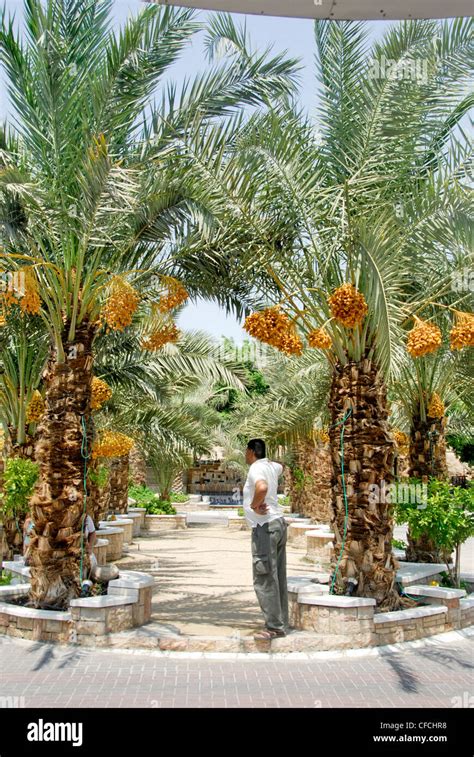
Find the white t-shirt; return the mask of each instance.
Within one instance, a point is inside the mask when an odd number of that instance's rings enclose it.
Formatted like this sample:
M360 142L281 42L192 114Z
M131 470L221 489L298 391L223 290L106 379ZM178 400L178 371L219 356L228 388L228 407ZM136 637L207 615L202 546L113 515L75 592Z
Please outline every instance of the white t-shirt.
M277 495L278 485L278 479L283 470L283 466L279 463L270 461L268 458L262 458L251 464L243 490L243 506L245 516L249 524L254 528L259 524L263 524L283 516L284 510L279 504ZM250 508L255 492L255 483L262 478L266 482L268 487L265 502L269 508L268 512L264 515L260 515Z

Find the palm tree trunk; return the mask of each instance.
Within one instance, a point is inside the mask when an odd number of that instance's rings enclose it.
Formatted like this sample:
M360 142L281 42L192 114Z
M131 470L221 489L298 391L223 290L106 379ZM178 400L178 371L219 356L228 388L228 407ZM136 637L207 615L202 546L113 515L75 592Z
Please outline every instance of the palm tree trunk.
M183 475L184 475L182 470L180 470L174 476L171 490L176 493L184 493L184 484Z
M146 462L140 450L135 445L130 452L129 456L130 472L130 479L133 484L145 486L147 481L146 472Z
M431 477L443 479L447 477L445 429L446 422L444 417L440 419L430 418L423 422L419 416L413 417L410 438L409 461L409 476L425 480ZM436 544L424 534L415 539L408 528L407 539L406 560L412 562L443 563L442 555Z
M88 480L88 492L87 509L94 522L97 529L99 521L105 519L108 513L110 506L110 475L109 470L105 483L101 483L98 479L100 469L104 467L104 462L96 458L90 461L88 468L89 473Z
M332 495L331 491L332 465L331 453L328 446L320 442L315 443L311 438L302 438L293 446L294 463L292 467L290 496L292 505L292 511L313 519L319 524L330 524L332 512ZM296 470L300 472L296 476Z
M115 513L126 513L128 506L129 468L129 455L125 455L112 459L110 470L110 491L109 495L110 509Z
M335 568L340 556L336 585L341 594L348 588L348 578L357 580L354 595L374 598L378 606L384 609L393 609L403 605L395 585L397 562L392 554L393 516L391 509L371 486L383 487L393 480L394 443L387 424L388 414L385 383L375 363L367 358L357 363L337 364L334 371L330 397L331 424L330 441L333 464L333 517L331 523L335 536ZM343 483L343 461L348 513L346 537L344 541L344 527L346 512ZM343 433L343 456L341 447L341 421L348 414Z
M45 373L45 412L38 428L38 440L36 444L36 458L40 465L39 481L31 501L35 533L31 543L31 600L38 607L67 607L70 599L78 596L80 592L81 536L84 504L85 442L90 451L92 438L92 427L90 423L90 410L92 367L92 344L95 333L94 326L85 322L77 328L75 342L69 343L67 337L69 326L66 322L63 339L65 359L63 363L58 362L54 347ZM83 553L83 569L87 569L87 553Z

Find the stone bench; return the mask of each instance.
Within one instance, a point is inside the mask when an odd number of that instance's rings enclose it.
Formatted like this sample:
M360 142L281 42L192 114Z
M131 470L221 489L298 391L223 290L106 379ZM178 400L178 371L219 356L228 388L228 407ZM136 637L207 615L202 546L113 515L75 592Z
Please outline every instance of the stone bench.
M111 519L104 521L99 521L99 526L102 528L106 528L110 527L115 528L121 528L123 531L123 544L130 544L133 539L133 519L126 519L122 517L118 517L115 519Z
M93 636L126 630L146 623L150 620L152 592L154 581L152 577L136 571L121 571L119 577L109 581L107 595L103 596L71 600L71 614L78 636Z
M474 593L468 596L460 599L460 603L461 619L460 623L462 629L470 625L474 624Z
M188 502L172 503L176 510L177 510L178 514L192 512L206 511L210 510L210 504L202 502L200 503L191 503L190 501L186 501Z
M234 530L250 530L251 526L248 524L247 520L244 516L240 516L232 514L228 517L227 525L229 529Z
M96 531L97 537L98 538L104 537L108 541L106 553L106 560L109 562L120 559L122 557L123 549L123 538L124 534L122 528L107 526Z
M165 530L170 530L183 529L187 528L186 515L174 514L169 515L146 515L144 529L141 533L146 536L158 533Z

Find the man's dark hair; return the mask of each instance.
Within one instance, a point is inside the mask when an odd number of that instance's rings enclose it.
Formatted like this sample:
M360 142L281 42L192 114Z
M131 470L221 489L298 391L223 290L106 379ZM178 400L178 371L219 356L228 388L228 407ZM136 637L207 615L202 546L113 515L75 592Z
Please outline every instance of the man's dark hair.
M247 448L252 451L253 451L257 459L261 459L266 457L266 448L264 440L256 438L258 439L251 439L248 443Z

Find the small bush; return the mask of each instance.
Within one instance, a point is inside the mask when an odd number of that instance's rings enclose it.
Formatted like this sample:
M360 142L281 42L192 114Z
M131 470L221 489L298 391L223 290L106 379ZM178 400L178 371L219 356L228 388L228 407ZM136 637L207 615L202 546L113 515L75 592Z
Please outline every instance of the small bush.
M29 499L33 492L39 473L39 468L38 464L26 458L11 458L6 461L4 476L3 487L3 494L0 500L0 508L7 517L24 515L28 510Z
M176 509L173 506L170 502L164 500L160 500L154 497L154 501L145 505L147 513L151 515L168 514L173 515L177 513Z
M171 502L180 503L187 502L189 498L189 495L183 493L179 493L171 492L170 496L170 500Z

